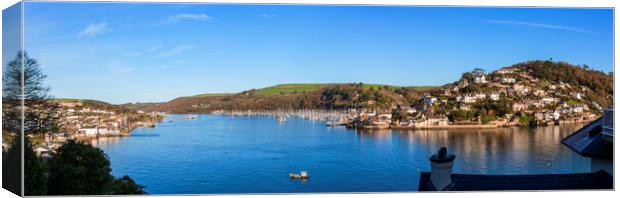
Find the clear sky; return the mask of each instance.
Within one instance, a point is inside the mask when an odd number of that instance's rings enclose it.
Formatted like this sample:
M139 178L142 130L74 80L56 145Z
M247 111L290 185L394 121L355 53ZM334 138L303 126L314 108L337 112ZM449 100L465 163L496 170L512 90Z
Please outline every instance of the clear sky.
M489 71L520 62L535 59L563 60L575 64L586 64L595 69L606 71L613 71L613 14L612 9L425 7L246 5L207 4L44 3L27 2L25 6L25 49L42 64L42 69L48 76L46 83L52 87L52 96L95 99L113 103L166 101L177 97L205 93L235 92L283 83L335 83L362 82L405 86L416 85L442 85L457 80L463 72L479 67Z

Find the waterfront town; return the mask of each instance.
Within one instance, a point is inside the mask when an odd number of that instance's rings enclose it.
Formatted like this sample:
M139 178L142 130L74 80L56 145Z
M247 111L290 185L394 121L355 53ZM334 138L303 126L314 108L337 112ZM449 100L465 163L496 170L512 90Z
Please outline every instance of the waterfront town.
M532 71L527 67L510 66L488 73L481 69L476 69L466 73L456 82L418 93L417 99L384 102L383 108L377 105L378 101L372 99L360 100L361 96L358 92L349 93L345 92L346 96L358 101L355 108L345 108L338 110L252 110L216 110L208 113L227 113L231 115L269 115L281 122L290 116L297 116L306 119L326 121L328 126L345 126L349 128L370 129L447 129L470 128L492 128L514 126L539 126L556 125L566 123L575 123L590 122L602 114L603 106L596 101L608 102L611 96L599 97L600 89L598 92L587 86L566 82L541 79L532 75ZM192 108L197 109L214 106L208 103L194 104ZM378 88L384 90L399 89L385 86ZM396 97L404 98L403 93ZM360 87L357 83L352 85ZM340 85L334 85L340 89Z
M104 137L127 136L133 130L140 127L155 127L163 118L164 114L157 112L132 111L121 107L97 101L72 99L61 99L53 101L58 105L57 118L57 124L58 128L57 132L40 134L29 134L33 142L34 149L37 154L42 157L50 157L51 153L53 152L64 143L69 140L73 140L84 141ZM36 136L45 136L43 137L34 137Z
M440 91L433 93L426 93L416 102L408 106L397 104L390 113L378 114L375 110L371 113L363 112L354 117L354 125L364 128L455 128L489 128L504 126L535 125L550 125L575 122L589 122L601 115L602 107L594 101L585 100L584 94L593 91L584 85L576 87L564 82L549 82L540 80L521 70L510 67L506 67L489 74L480 69L476 69L471 72L471 77L463 77L455 83L443 87ZM477 106L486 103L507 105L504 111L483 119L483 115L473 116L466 115ZM481 88L475 91L469 91L472 87Z

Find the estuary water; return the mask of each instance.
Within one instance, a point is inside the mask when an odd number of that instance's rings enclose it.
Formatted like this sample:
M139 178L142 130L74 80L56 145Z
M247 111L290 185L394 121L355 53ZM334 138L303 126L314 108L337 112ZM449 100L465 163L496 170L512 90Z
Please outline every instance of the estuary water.
M579 129L583 124L530 128L511 128L468 130L392 130L360 131L337 127L326 127L325 122L315 122L293 117L281 123L269 116L233 117L221 115L200 115L195 119L182 119L187 115L169 115L156 128L138 128L127 137L101 138L92 142L107 154L111 162L112 174L117 177L128 174L150 194L216 194L241 193L337 192L362 192L417 191L420 171L430 171L429 157L443 146L456 156L453 172L475 174L531 174L588 172L590 167L587 160L560 143L561 139ZM288 174L307 170L311 178L305 181L289 179Z

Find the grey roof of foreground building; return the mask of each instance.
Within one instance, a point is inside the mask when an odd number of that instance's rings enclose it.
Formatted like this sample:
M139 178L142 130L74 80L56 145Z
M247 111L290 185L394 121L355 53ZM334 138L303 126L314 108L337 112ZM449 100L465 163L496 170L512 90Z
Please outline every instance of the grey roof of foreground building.
M604 115L573 133L562 140L561 142L568 147L579 154L586 157L590 157L608 159L613 159L613 110L605 110Z
M613 176L601 170L596 172L588 173L558 174L543 174L521 175L495 175L473 174L452 174L452 183L440 191L480 191L537 190L565 190L606 189L613 189ZM431 181L430 172L422 172L420 176L419 191L437 191Z

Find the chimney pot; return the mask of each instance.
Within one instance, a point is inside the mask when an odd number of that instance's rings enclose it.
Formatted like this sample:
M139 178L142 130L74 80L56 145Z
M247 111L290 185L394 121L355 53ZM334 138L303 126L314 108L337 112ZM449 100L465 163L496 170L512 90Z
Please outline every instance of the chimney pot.
M447 153L446 147L441 147L437 154L432 155L430 159L431 163L431 180L436 190L440 191L444 189L452 183L451 178L453 163L455 156Z

